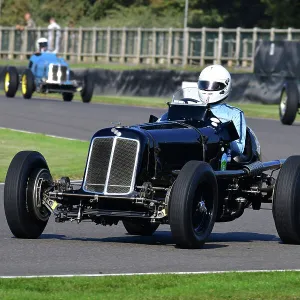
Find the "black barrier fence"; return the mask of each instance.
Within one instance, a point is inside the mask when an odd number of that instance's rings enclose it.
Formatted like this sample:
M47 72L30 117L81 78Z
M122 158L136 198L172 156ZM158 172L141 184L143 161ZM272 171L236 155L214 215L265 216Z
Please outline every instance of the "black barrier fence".
M257 41L254 59L254 73L255 79L249 86L249 90L252 92L250 96L259 101L265 103L278 103L283 85L287 81L294 80L298 85L299 90L300 68L300 42L294 41L288 41Z
M171 97L177 89L181 87L183 81L195 82L198 80L199 72L176 71L170 70L142 70L120 71L97 69L90 69L89 71L93 76L95 83L94 95L138 96L153 97ZM258 102L267 104L278 103L279 99L282 82L277 81L264 76L259 76L255 74L247 73L241 74L232 74L232 92L227 102ZM87 70L75 70L75 78L81 79ZM3 82L5 67L0 67L0 71L1 81ZM21 75L25 67L19 67L18 71Z

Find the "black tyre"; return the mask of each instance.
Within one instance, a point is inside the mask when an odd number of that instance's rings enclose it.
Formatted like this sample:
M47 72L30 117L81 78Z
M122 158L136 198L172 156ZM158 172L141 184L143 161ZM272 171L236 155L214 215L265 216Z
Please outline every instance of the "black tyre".
M272 210L276 228L279 236L283 243L292 244L300 244L300 196L300 156L291 156L284 163L278 175L273 194L273 205Z
M69 73L69 80L75 80L75 75L74 71L70 70Z
M177 246L184 248L201 248L204 244L211 233L216 219L218 204L218 189L216 177L211 166L205 162L195 161L190 161L184 165L177 178L172 189L170 197L169 219L172 235Z
M93 95L94 85L94 81L92 76L90 73L86 73L84 76L83 81L83 88L81 92L82 101L85 103L87 103L91 101Z
M26 69L22 75L21 82L21 86L22 94L24 99L30 99L35 89L34 76L31 70L30 69Z
M69 102L73 100L74 94L72 93L64 92L63 94L62 92L63 99L64 101Z
M126 230L129 234L133 235L150 236L156 231L160 224L156 223L145 222L141 222L133 221L123 220L123 224Z
M7 221L10 229L14 236L18 238L29 238L34 239L39 237L46 227L50 214L46 207L41 202L41 196L44 190L48 186L39 185L41 178L52 181L52 178L47 164L45 159L39 152L31 151L22 151L17 153L11 162L6 177L4 191L4 208Z
M299 101L300 101L298 88L296 82L292 81L288 81L282 90L280 98L279 113L281 122L285 125L289 125L293 124L297 114L299 106Z
M4 79L4 89L6 97L11 97L9 98L15 97L15 95L18 89L19 79L19 77L17 69L14 67L8 67L5 72Z

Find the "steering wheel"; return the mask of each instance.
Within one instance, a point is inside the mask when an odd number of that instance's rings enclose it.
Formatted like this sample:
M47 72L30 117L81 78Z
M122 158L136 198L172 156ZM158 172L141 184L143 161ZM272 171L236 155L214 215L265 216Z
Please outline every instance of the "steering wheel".
M183 101L186 103L188 103L188 101L196 103L200 102L199 101L194 99L188 98L184 98L180 100Z

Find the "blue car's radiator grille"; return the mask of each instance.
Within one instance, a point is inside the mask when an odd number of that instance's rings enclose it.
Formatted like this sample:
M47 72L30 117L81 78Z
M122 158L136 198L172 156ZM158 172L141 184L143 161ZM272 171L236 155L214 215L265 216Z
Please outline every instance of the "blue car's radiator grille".
M106 138L95 138L92 143L89 156L83 187L85 191L110 195L108 194L122 195L132 193L134 187L137 162L137 156L139 149L139 142L136 140L117 137L108 137Z
M67 80L67 70L68 70L66 66L57 65L53 64L50 64L49 69L48 79L55 82L62 82Z

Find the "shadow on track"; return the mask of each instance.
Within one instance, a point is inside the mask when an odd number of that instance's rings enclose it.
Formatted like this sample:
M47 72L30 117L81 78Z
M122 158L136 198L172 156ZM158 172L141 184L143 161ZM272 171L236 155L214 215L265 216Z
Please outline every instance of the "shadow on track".
M170 231L158 231L152 236L132 236L128 234L124 234L124 236L115 237L99 238L74 238L63 235L49 234L42 234L41 239L51 240L52 239L56 240L77 241L93 242L129 244L146 245L154 245L175 246ZM277 242L281 240L278 237L274 235L253 233L249 232L230 232L228 233L212 233L207 243L204 247L204 249L224 248L230 246L225 244L220 244L218 243L243 242L254 242L256 241Z

